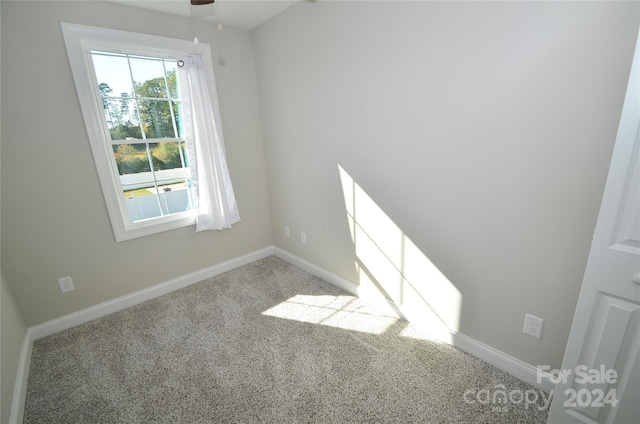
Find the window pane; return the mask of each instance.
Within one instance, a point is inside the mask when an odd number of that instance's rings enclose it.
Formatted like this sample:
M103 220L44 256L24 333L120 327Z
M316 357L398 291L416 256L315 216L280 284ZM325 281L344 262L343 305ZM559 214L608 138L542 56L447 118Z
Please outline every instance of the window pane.
M131 67L136 89L136 94L141 97L168 98L165 80L165 73L161 59L151 59L131 57L130 59Z
M179 99L180 97L179 85L177 82L177 61L165 61L165 66L166 72L167 82L169 86L169 92L172 99Z
M159 198L154 188L144 189L138 189L138 191L145 191L149 193L149 195L136 196L135 194L131 194L127 197L125 194L125 202L127 207L129 218L132 223L154 218L162 217L163 215Z
M120 175L138 174L147 173L149 174L141 177L139 176L136 183L143 181L152 182L153 178L150 172L151 170L147 153L147 148L145 144L121 144L113 146L113 149L117 167ZM129 181L121 180L124 189L126 189Z
M147 138L175 138L174 128L170 110L169 111L170 104L168 100L140 100L139 103L140 113L140 117L142 121L145 134Z
M172 106L174 115L176 120L176 126L178 133L178 137L184 139L185 135L184 130L182 110L182 107L181 102L172 102Z
M182 165L182 160L180 156L180 145L176 142L162 142L160 143L150 143L149 145L153 160L154 174L157 185L157 189L149 189L158 195L161 213L165 215L184 212L192 209L190 185L187 179L187 171Z
M126 143L113 146L114 155L120 176L120 180L129 216L132 222L136 222L192 210L192 194L188 177L189 170L182 167L183 160L180 156L180 152L184 147L184 143L170 142L148 143L148 147L153 163L153 172L149 163L147 148L147 144L134 144Z
M154 174L151 170L148 157L146 144L121 144L113 146L116 162L120 176L120 180L128 212L131 222L136 222L157 217L163 216L161 209L154 179Z
M171 184L163 185L160 189L160 203L164 214L172 214L185 212L193 209L192 204L192 200L191 189L185 180L179 182L175 182Z
M154 169L158 170L179 168L183 167L180 151L180 146L175 142L163 142L161 143L157 143L151 151L154 159Z
M188 211L192 209L192 199L191 190L187 182L174 179L173 182L161 185L157 189L153 186L143 187L125 192L125 201L131 221L135 222Z
M142 134L139 123L137 109L135 100L130 99L126 97L116 99L110 98L103 98L103 105L107 118L107 122L112 140L124 140L132 138L142 139Z
M123 92L130 96L133 92L133 88L126 56L120 55L107 55L92 53L92 57L96 74L97 80L101 95L104 97L121 97Z
M191 174L190 159L186 146L186 142L182 141L181 143L180 141L180 149L183 157L185 169L185 175L187 180L193 179L192 178Z

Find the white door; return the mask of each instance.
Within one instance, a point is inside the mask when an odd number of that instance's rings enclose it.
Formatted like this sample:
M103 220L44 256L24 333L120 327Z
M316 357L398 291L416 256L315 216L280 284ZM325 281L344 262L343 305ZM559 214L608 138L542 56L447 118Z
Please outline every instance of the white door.
M557 382L548 423L640 423L640 40L639 36L606 186L582 286L561 370L556 370Z

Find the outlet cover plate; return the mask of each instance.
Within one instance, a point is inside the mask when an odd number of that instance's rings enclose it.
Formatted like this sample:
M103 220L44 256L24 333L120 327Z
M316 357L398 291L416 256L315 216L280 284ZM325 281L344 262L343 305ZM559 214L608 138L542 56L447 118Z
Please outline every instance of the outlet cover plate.
M541 333L544 320L538 317L536 317L530 314L526 314L524 326L523 331L524 333L536 338L541 339Z
M58 283L60 287L60 289L62 293L66 293L75 290L75 288L72 280L70 276L69 276L58 279Z

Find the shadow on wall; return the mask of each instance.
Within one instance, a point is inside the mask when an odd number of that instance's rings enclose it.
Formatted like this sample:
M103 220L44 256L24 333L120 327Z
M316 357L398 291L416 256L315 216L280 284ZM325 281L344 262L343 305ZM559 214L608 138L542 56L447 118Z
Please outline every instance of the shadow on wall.
M359 295L390 303L399 315L441 341L451 343L451 330L458 332L462 302L462 296L460 292L353 179L348 172L338 165L345 203L347 217L355 252L355 266L359 276Z

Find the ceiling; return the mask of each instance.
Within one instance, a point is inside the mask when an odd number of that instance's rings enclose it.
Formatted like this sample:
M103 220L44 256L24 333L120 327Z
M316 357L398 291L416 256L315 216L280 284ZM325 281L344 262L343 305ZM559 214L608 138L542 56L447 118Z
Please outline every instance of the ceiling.
M217 18L224 25L250 30L258 26L297 2L299 0L217 0L211 5L192 6L189 0L108 0L118 3L125 4L135 7L189 17L217 22ZM216 11L218 16L216 19Z

